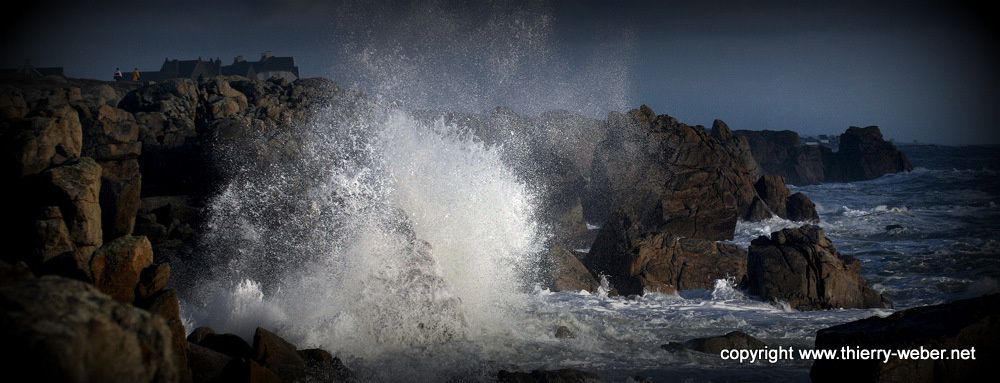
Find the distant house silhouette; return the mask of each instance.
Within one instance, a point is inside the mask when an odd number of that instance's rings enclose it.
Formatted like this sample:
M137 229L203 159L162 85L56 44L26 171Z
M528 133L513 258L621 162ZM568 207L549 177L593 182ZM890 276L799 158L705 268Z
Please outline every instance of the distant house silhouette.
M244 60L241 55L236 57L232 65L223 66L220 59L206 60L199 58L195 60L176 60L166 59L159 71L141 72L141 79L153 81L180 78L185 78L195 80L202 78L208 78L220 75L237 75L255 79L264 80L274 77L282 78L293 81L299 78L298 68L294 63L293 57L274 57L268 51L261 55L260 61L253 62Z

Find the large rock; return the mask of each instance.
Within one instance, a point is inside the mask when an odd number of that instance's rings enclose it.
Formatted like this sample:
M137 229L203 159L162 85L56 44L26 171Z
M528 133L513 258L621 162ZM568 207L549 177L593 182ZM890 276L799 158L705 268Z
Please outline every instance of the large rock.
M124 303L131 303L135 301L136 292L142 271L153 263L153 255L151 244L144 236L124 236L106 244L96 251L91 262L91 268L95 285L103 292Z
M573 252L562 247L555 247L548 252L548 257L551 262L550 277L554 291L570 291L577 292L583 290L591 292L596 291L600 284L597 280L576 256Z
M0 287L0 335L8 352L4 358L5 374L12 379L29 378L34 381L73 382L178 382L178 367L171 344L171 333L163 319L131 306L118 303L88 284L60 277L47 276L38 279L30 278L15 284Z
M11 119L0 122L0 144L3 150L2 171L3 176L13 178L38 173L46 169L80 157L83 142L81 125L77 113L72 107L64 106L41 110L24 118Z
M613 211L621 210L641 221L647 227L679 236L715 240L732 239L737 218L746 215L756 194L752 184L759 176L755 163L740 153L747 153L746 141L732 135L724 125L718 123L712 137L702 127L686 125L667 115L655 115L651 109L644 106L624 114L612 113L608 116L606 136L597 147L591 170L590 196L585 206L588 220L602 222L610 218Z
M860 274L861 263L855 258L839 254L820 227L813 225L808 225L798 228L791 228L772 233L770 237L762 236L752 241L748 258L748 292L764 299L784 301L798 310L808 310L838 308L871 308L892 307L888 300L870 288Z
M786 209L787 215L784 217L792 221L807 222L819 222L819 216L815 205L808 196L801 192L797 192L789 196L786 201Z
M880 130L877 126L869 126L864 128L850 127L840 137L839 149L834 162L827 167L827 181L847 182L874 179L886 174L907 171L911 171L913 167L908 158L891 143L884 140Z
M819 330L816 339L816 348L840 351L844 348L895 350L918 350L922 347L926 350L944 350L943 358L933 359L912 358L904 360L893 355L886 364L881 360L816 360L809 375L813 382L833 382L866 381L919 383L943 382L979 381L992 374L996 361L1000 359L1000 295L994 294L940 305L920 307L898 312L884 318L874 317ZM951 350L965 352L963 360L963 354L952 355ZM975 359L971 359L971 349L975 350Z
M746 253L736 245L697 239L677 237L667 232L646 231L642 225L625 214L616 214L614 219L603 226L586 260L586 265L594 274L605 275L611 284L620 294L631 295L652 292L671 293L680 290L713 288L716 280L727 279L742 281L746 273Z
M285 381L295 381L304 377L307 372L307 366L305 361L298 353L295 346L278 336L260 327L255 330L252 349L252 359L281 377Z
M676 351L686 349L706 353L718 355L722 350L733 349L763 349L767 347L767 344L760 340L741 331L733 331L724 335L691 339L681 344L675 343L669 343L660 347L669 351Z
M46 186L48 199L57 204L61 210L72 241L75 245L77 258L88 259L95 249L103 244L103 239L101 216L101 207L99 203L102 169L94 160L85 157L76 161L64 164L48 170L42 174L42 181Z

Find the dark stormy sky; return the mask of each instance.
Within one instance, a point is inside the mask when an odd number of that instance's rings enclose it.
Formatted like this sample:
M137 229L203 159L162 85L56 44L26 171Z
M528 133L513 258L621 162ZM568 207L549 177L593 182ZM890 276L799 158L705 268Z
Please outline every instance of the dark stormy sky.
M500 104L533 114L554 107L595 115L644 103L689 123L710 124L715 117L725 120L735 129L793 129L805 134L840 133L849 125L880 125L885 135L896 140L956 144L1000 143L998 54L994 31L997 14L981 4L937 1L857 2L753 1L495 1L472 3L445 1L392 2L344 1L108 1L68 3L39 0L3 6L4 52L0 66L15 67L29 60L36 66L63 66L69 76L108 79L115 68L157 70L165 58L219 57L227 64L238 54L255 59L262 51L294 56L303 76L322 76L418 107L484 110Z

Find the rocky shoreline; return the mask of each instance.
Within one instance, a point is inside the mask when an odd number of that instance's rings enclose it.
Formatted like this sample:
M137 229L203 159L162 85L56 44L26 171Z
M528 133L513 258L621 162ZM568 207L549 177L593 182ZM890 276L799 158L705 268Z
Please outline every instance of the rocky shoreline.
M251 341L205 328L185 329L171 276L179 269L204 267L196 252L197 238L204 231L205 201L235 177L237 168L272 166L298 148L296 126L309 123L310 115L322 107L357 114L367 102L363 95L344 90L324 79L258 81L239 77L216 77L201 81L173 80L142 86L79 80L9 81L0 85L4 179L16 202L8 214L4 240L12 246L0 263L0 328L20 353L11 365L18 371L45 371L44 380L194 382L245 381L351 381L351 369L326 350L300 349L264 328L257 328ZM799 310L891 307L890 300L873 290L861 276L859 261L839 253L820 227L815 206L804 193L791 193L786 184L854 181L913 169L906 157L883 138L877 127L850 128L841 136L839 152L799 144L795 133L732 131L719 119L709 128L686 124L645 106L597 120L557 112L528 118L500 108L487 115L450 115L451 121L487 144L523 145L510 161L526 178L543 186L542 217L553 229L545 277L554 291L597 291L604 277L616 293L624 296L709 288L722 278L762 300L786 303ZM738 221L758 221L777 216L805 224L755 239L747 250L721 241L732 239ZM563 370L522 373L500 371L499 381L579 381L597 378L589 374ZM831 341L832 329L819 332L817 348L844 341L846 335ZM827 364L817 363L813 373L826 376ZM919 367L920 375L944 367ZM917 308L893 314L905 319ZM970 319L996 313L969 312ZM595 235L587 223L601 223ZM686 345L697 350L705 340ZM589 252L571 251L579 246L589 247Z

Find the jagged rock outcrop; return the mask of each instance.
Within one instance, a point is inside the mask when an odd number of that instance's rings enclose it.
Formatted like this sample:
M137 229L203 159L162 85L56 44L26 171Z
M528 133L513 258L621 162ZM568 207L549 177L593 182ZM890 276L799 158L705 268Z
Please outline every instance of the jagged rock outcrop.
M800 186L828 182L848 182L874 179L886 174L912 170L912 165L906 156L891 143L884 140L878 126L870 126L865 128L851 127L840 136L838 152L834 152L827 147L815 145L802 145L798 134L792 131L736 131L735 134L746 138L755 159L765 174L783 176L789 183Z
M717 123L712 136L703 127L686 125L667 115L656 115L650 108L643 106L626 114L612 113L608 116L606 136L597 147L591 169L590 194L584 209L589 221L602 222L607 220L615 210L621 210L639 221L646 227L678 236L714 240L732 239L737 219L748 211L755 196L753 184L759 177L759 172L754 162L741 155L747 152L745 140L732 135L724 125Z
M813 382L875 381L884 382L909 382L914 383L976 381L990 375L1000 354L1000 295L994 294L937 305L920 307L897 312L885 318L873 317L839 325L817 331L816 348L840 351L844 348L894 350L945 350L942 358L916 358L902 359L894 355L885 363L881 360L815 360L809 375ZM958 350L959 354L952 356L952 350ZM975 349L974 360L970 352Z
M163 319L139 309L115 301L84 282L53 276L26 278L17 283L0 285L0 335L4 340L4 347L11 351L5 357L6 373L13 377L29 377L37 381L82 382L178 382L180 378L179 367L171 342L171 332Z
M884 140L880 129L876 126L869 126L864 128L850 127L840 137L839 149L835 156L833 163L827 166L827 181L847 182L874 179L886 174L910 171L914 168L908 158L891 143Z
M749 293L765 299L782 301L799 310L808 310L838 308L872 308L891 307L888 299L871 289L860 274L860 262L855 258L839 254L820 227L813 225L808 225L798 228L791 228L772 233L770 237L762 236L752 241L748 254L747 285Z
M629 295L642 294L648 292L672 293L679 290L712 288L718 279L730 279L739 282L744 279L746 272L746 253L735 245L698 239L677 237L668 232L647 230L630 216L619 213L599 230L598 237L585 260L587 268L594 274L606 276L611 284L620 294Z

